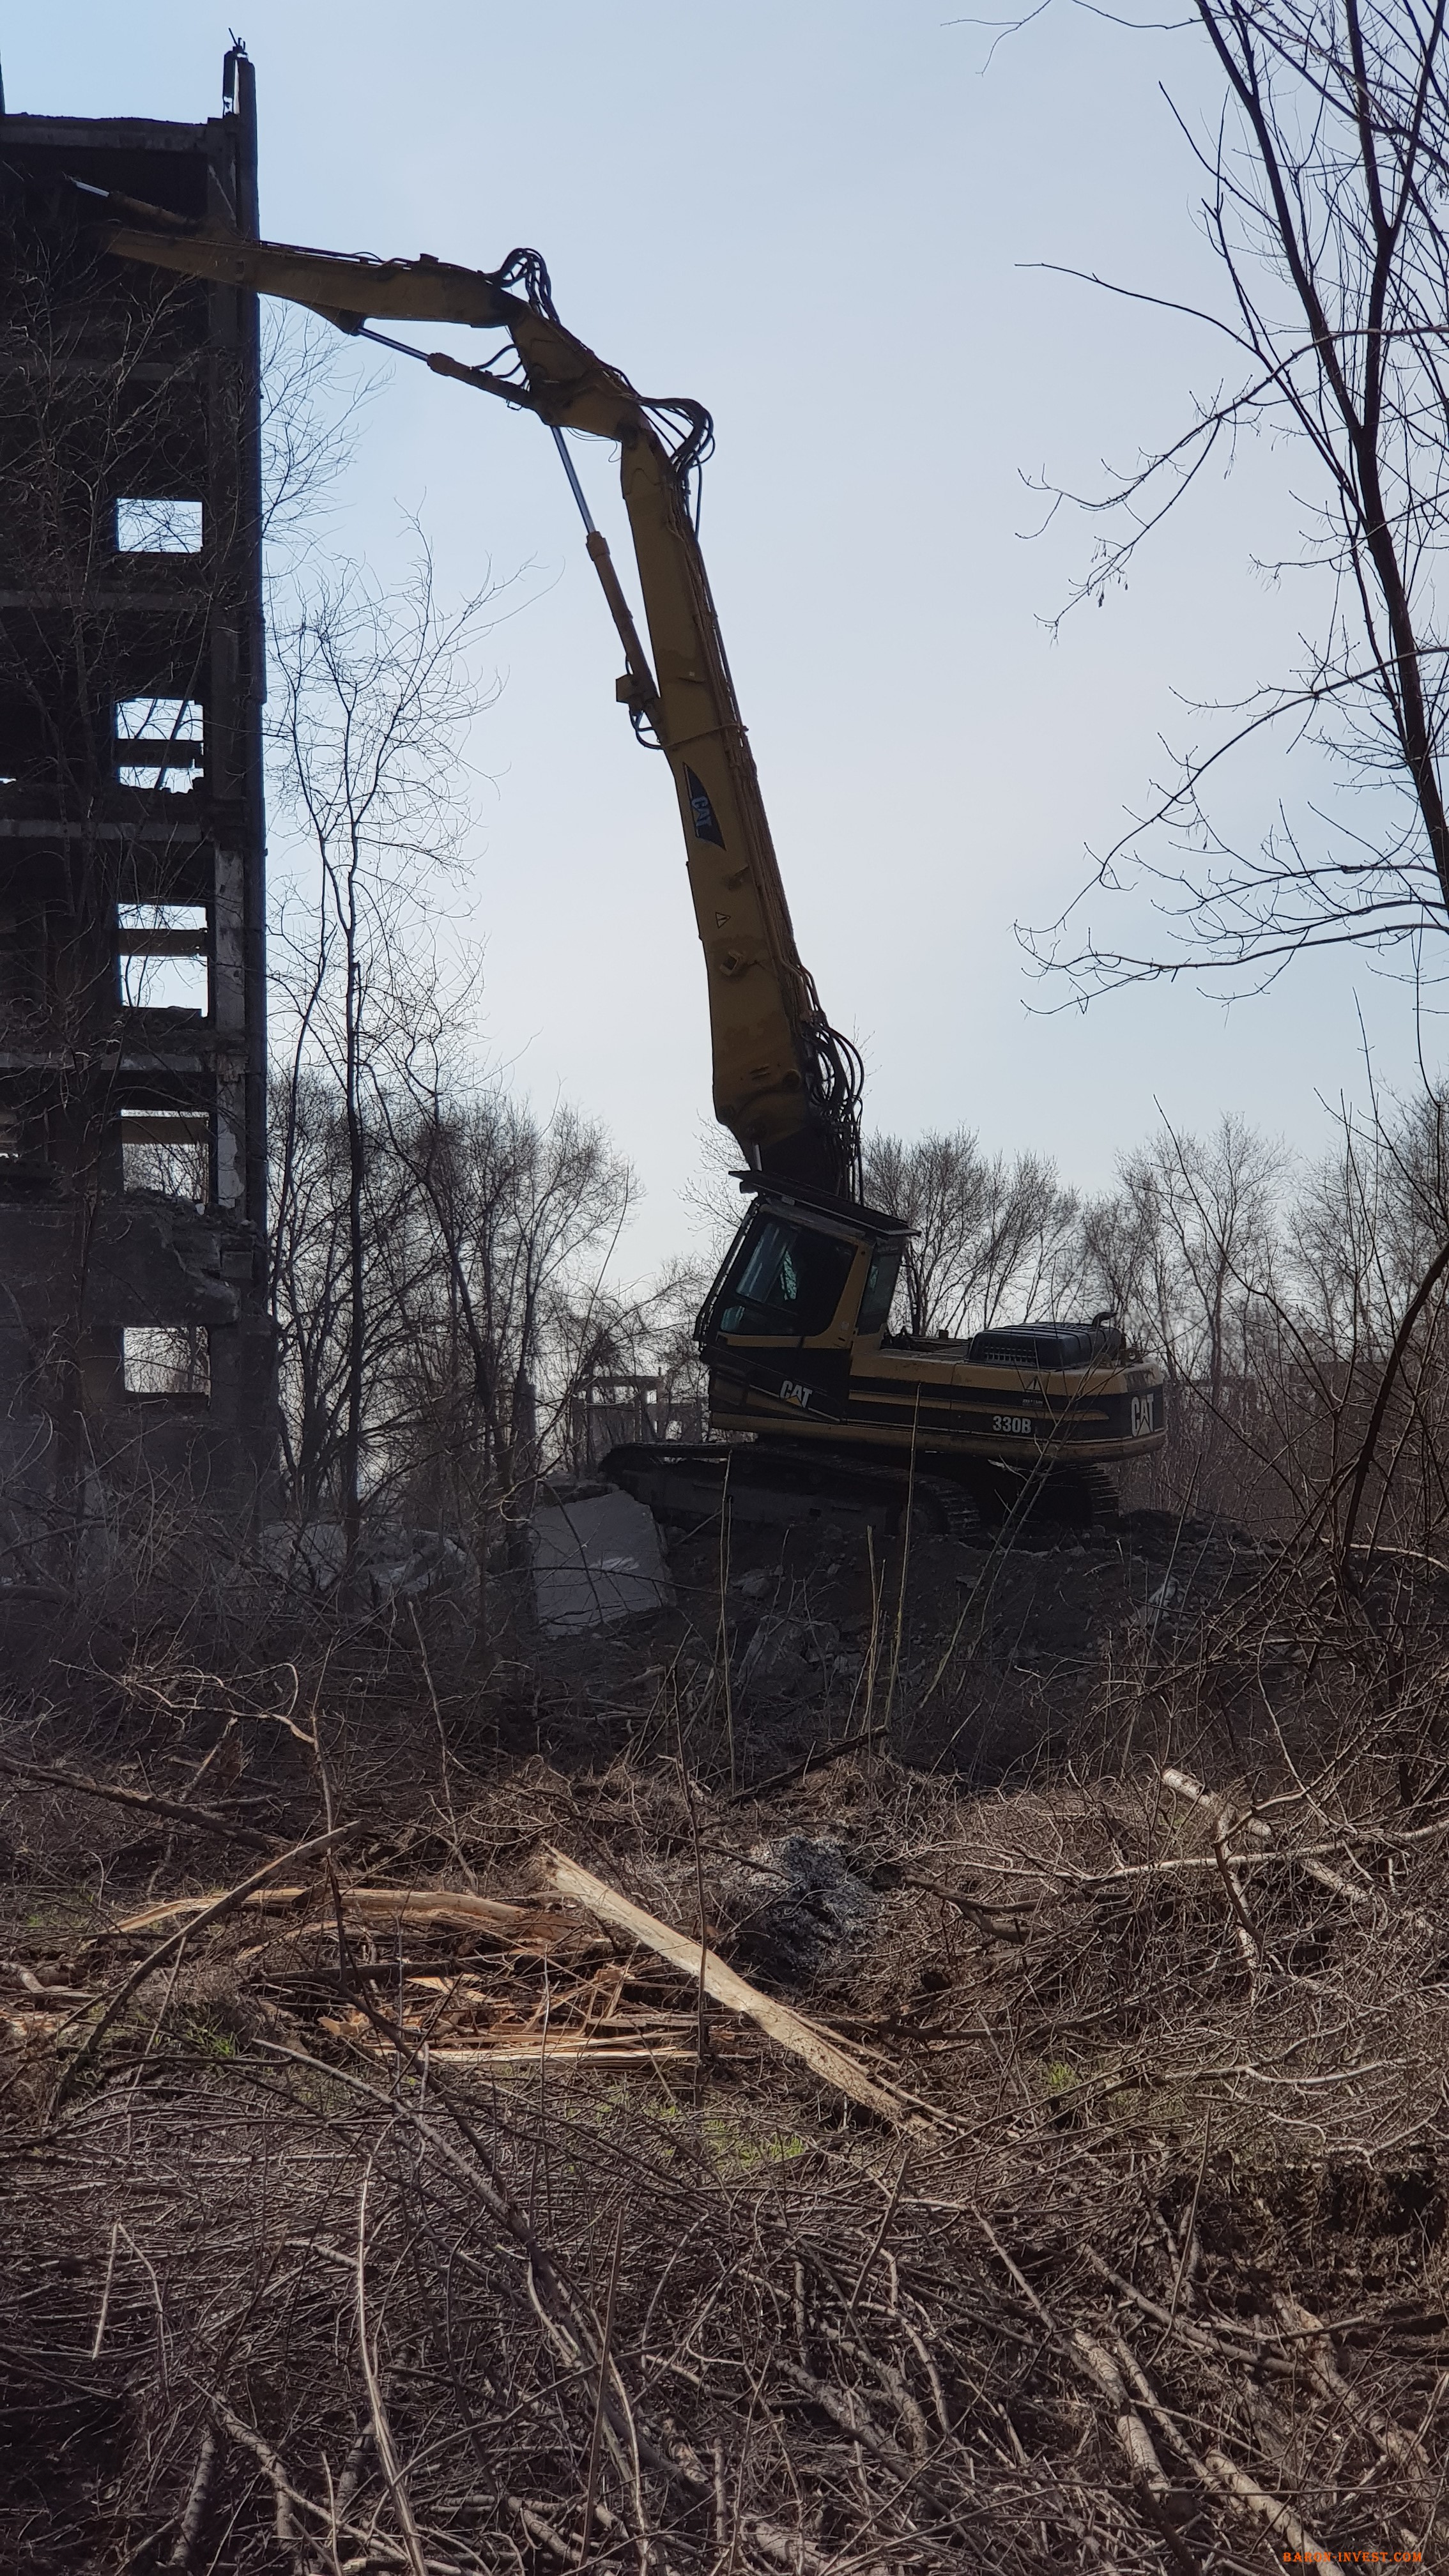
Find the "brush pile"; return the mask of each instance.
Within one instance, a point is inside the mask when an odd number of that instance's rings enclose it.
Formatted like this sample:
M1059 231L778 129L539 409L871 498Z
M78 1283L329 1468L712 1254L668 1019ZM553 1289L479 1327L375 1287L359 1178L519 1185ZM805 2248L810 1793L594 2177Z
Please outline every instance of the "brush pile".
M1071 1767L978 1793L873 1741L757 1794L732 1788L676 1672L638 1671L637 1740L676 1742L676 1758L601 1745L593 1765L489 1742L463 1681L389 1653L312 1676L187 1674L138 1659L101 1706L18 1710L4 1736L14 1897L0 1973L5 2120L0 2287L0 2557L38 2569L422 2576L593 2568L736 2576L914 2569L1219 2571L1372 2549L1433 2565L1449 2540L1445 2168L1449 2047L1449 1773L1440 1741L1448 1662L1428 1609L1402 1591L1335 1604L1283 1568L1203 1621L1140 1627L1103 1662L1100 1731Z

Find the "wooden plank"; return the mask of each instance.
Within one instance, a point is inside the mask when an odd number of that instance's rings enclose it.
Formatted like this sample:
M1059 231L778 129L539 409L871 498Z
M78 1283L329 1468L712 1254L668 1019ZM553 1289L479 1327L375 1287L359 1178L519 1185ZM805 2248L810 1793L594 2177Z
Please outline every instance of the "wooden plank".
M678 1932L557 1851L548 1854L549 1877L557 1893L587 1908L600 1920L624 1932L691 1978L702 1978L706 1993L718 2004L755 2022L771 2039L809 2066L813 2073L865 2109L895 2125L915 2125L916 2117L899 2097L873 2080L831 2039L787 2005L754 1987L697 1939Z

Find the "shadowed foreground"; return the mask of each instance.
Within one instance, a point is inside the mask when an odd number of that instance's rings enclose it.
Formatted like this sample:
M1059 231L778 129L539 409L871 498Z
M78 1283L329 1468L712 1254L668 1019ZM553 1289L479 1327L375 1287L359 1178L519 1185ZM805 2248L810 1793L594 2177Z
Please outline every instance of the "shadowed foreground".
M1167 1576L1150 1531L1014 1561L1011 1617L982 1614L981 1563L941 1543L853 1642L843 1563L744 1562L721 1583L677 1549L678 1617L474 1669L435 1614L312 1623L206 1660L140 1629L34 1661L8 1721L0 2515L6 2562L58 2570L695 2570L1263 2568L1295 2550L1441 2551L1449 2322L1444 2310L1446 1599L1435 1571L1407 1561L1336 1593L1322 1570L1197 1534L1192 1581Z

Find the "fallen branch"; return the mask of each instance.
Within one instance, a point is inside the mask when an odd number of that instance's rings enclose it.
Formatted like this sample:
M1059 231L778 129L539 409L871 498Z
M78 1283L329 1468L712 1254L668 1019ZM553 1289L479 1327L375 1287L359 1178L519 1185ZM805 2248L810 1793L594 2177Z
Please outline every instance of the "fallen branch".
M1209 2448L1200 2463L1207 2484L1241 2506L1264 2524L1275 2540L1294 2552L1299 2563L1310 2563L1336 2569L1341 2561L1313 2538L1287 2504L1269 2493L1219 2449Z
M1338 2558L1315 2540L1286 2503L1269 2493L1219 2448L1208 2448L1201 2456L1193 2449L1184 2420L1168 2411L1126 2338L1114 2337L1116 2351L1133 2392L1162 2431L1171 2439L1204 2485L1264 2523L1280 2545L1279 2554L1295 2553L1299 2563L1312 2563L1332 2568L1339 2566Z
M1254 1993L1261 1962L1261 1948L1249 1912L1236 1858L1229 1849L1230 1834L1238 1827L1260 1839L1266 1839L1270 1830L1256 1817L1241 1817L1233 1803L1221 1794L1210 1792L1190 1775L1169 1766L1162 1774L1163 1784L1173 1792L1201 1806L1211 1820L1215 1859L1224 1888L1234 1933L1247 1972L1250 1996Z
M1287 2327L1300 2338L1310 2374L1323 2395L1340 2408L1348 2421L1371 2441L1385 2459L1405 2475L1420 2509L1433 2510L1435 2499L1429 2456L1421 2440L1398 2424L1370 2399L1363 2407L1336 2365L1329 2328L1325 2322L1289 2295L1281 2293L1274 2297L1274 2308Z
M547 1948L573 1930L565 1918L535 1904L487 1898L446 1890L341 1887L338 1892L345 1910L375 1924L418 1923L482 1931L515 1947ZM122 1931L140 1930L185 1913L200 1914L214 1899L208 1894L170 1900L123 1919L118 1927ZM316 1892L308 1886L285 1886L262 1889L245 1900L250 1909L283 1911Z
M1114 2429L1135 2478L1160 2499L1170 2495L1171 2485L1140 2413L1133 2404L1116 2363L1099 2342L1080 2327L1072 2331L1071 2344L1088 2376L1114 2409Z
M366 2556L349 2564L366 2566L375 2558L406 2569L412 2564L403 2548L372 2528L344 2521L341 2489L333 2507L325 2507L296 2487L275 2450L221 2398L213 2395L209 2401L225 2432L257 2459L271 2483L276 2500L278 2535L291 2548L308 2552L316 2563L316 2555L295 2522L294 2513L297 2509L328 2525L329 2540L339 2531L362 2544ZM463 2576L452 2562L426 2559L427 2576ZM331 2548L326 2553L333 2566L337 2563Z
M251 1894L284 1866L320 1857L360 1830L358 1823L351 1823L284 1851L241 1884L213 1899L174 1934L154 1948L128 1973L60 2077L51 2107L57 2107L85 2065L92 2060L103 2037L137 1989L182 1948L192 1932L240 1908Z
M211 2400L214 2412L227 2433L258 2460L271 2485L274 2498L274 2527L277 2540L290 2556L298 2576L312 2576L317 2567L317 2555L297 2521L295 2507L316 2513L317 2509L294 2485L281 2457L257 2430L245 2422L219 2395Z
M1101 2397L1105 2396L1114 2408L1114 2432L1131 2468L1134 2490L1153 2525L1167 2540L1169 2552L1186 2576L1202 2576L1197 2563L1163 2513L1163 2499L1171 2493L1171 2484L1142 2416L1118 2368L1101 2342L1078 2327L1068 2334L1035 2291L983 2213L974 2207L972 2213L997 2257L1038 2318L1049 2339ZM1161 2429L1182 2447L1180 2435L1162 2408L1125 2344L1118 2348L1134 2382L1138 2398L1145 2399Z
M579 2561L581 2567L587 2567L598 2495L598 2481L602 2436L605 2423L618 2272L623 2232L623 2212L617 2217L600 2340L597 2389L592 2424L586 2479Z
M215 2432L208 2428L202 2436L197 2462L178 2534L168 2563L183 2576L191 2575L205 2517L215 2470L217 2444Z
M789 1786L806 1776L884 1737L888 1731L884 1725L874 1725L856 1731L825 1747L816 1746L800 1761L732 1794L726 1803L736 1805L758 1799L778 1789Z
M1220 1794L1210 1790L1192 1775L1173 1765L1162 1770L1162 1782L1173 1794L1190 1803L1201 1806L1216 1820L1226 1816L1239 1822L1242 1830L1260 1842L1271 1841L1271 1829L1260 1817L1250 1814L1237 1818L1231 1803Z
M563 1854L549 1852L549 1878L556 1890L650 1949L692 1979L701 1979L711 2000L754 2021L773 2040L808 2065L812 2072L867 2110L900 2126L910 2115L900 2095L872 2080L831 2040L784 2003L763 1994L695 1938L678 1933Z
M1024 1864L973 1851L968 1862L971 1870L1045 1886L1062 1897L1085 1900L1118 1887L1180 1875L1220 1871L1217 1850L1209 1854L1182 1855L1092 1872L1045 1860ZM1357 1886L1323 1864L1320 1854L1349 1854L1356 1845L1395 1851L1412 1842L1449 1832L1449 1817L1429 1828L1407 1829L1400 1833L1353 1831L1311 1847L1256 1848L1233 1855L1234 1870L1295 1866L1356 1907L1385 1900L1389 1891L1377 1887ZM1418 1909L1396 1905L1395 1914L1419 1930L1437 1936L1440 1927ZM973 1909L971 1900L952 1895L948 1900L969 1910L997 1913L1030 1908L982 1905ZM930 1892L945 1897L948 1892L932 1886Z
M114 1927L116 1933L128 1933L151 1929L164 1922L180 1917L197 1918L222 1891L210 1890L185 1897L167 1900L120 1919ZM317 1893L312 1887L290 1886L269 1887L245 1898L246 1910L284 1910ZM91 1945L108 1940L112 1934L103 1932L91 1936Z
M1082 2249L1086 2261L1116 2291L1166 2332L1171 2332L1200 2352L1249 2368L1291 2375L1292 2363L1275 2354L1264 2351L1262 2336L1240 2326L1224 2328L1216 2323L1192 2322L1151 2298L1111 2266L1089 2242Z
M416 2134L473 2192L528 2258L527 2287L529 2300L547 2336L571 2373L597 2362L600 2349L599 2325L562 2261L554 2256L536 2233L530 2216L494 2174L487 2146L456 2100L446 2100L447 2112L477 2161L470 2161L430 2117L396 2094L370 2083L350 2069L277 2042L262 2040L256 2045L264 2062L286 2061L321 2074L381 2107L394 2120L406 2119ZM641 2451L655 2471L694 2494L708 2489L709 2479L687 2443L646 2425L639 2431L617 2359L608 2372L614 2393L608 2404L607 2435L615 2455L637 2489Z
M428 2059L430 2066L487 2067L591 2064L611 2068L649 2067L662 2062L695 2063L698 2053L693 2043L655 2043L635 2038L614 2040L579 2034L549 2032L546 2036L510 2041L465 2043L428 2042ZM395 2033L379 2042L362 2015L354 2026L323 2014L319 2025L330 2035L363 2047L398 2046Z
M275 1850L278 1838L227 1817L217 1811L120 1786L100 1782L60 1766L41 1765L0 1750L0 1771L28 1780L64 1788L78 1795L94 1798L190 1825L200 1830L266 1850Z
M373 2163L371 2156L363 2175L358 2202L355 2283L357 2346L368 2399L374 2449L396 2513L412 2576L427 2576L427 2566L420 2536L378 2382L375 2354L370 2340L366 2301L366 2210Z
M1224 1851L1226 1832L1232 1824L1264 1845L1272 1841L1272 1829L1257 1815L1237 1816L1230 1803L1178 1768L1168 1767L1162 1773L1163 1785L1176 1795L1203 1808L1214 1820L1214 1839L1219 1861L1228 1876L1244 1923L1248 1919L1236 1873L1247 1859L1275 1858L1298 1863L1308 1875L1354 1906L1374 1902L1380 1891L1356 1885L1331 1868L1313 1852L1278 1848L1272 1853L1237 1854L1229 1866ZM1436 1927L1412 1906L1399 1909L1418 1930L1433 1932ZM1327 1846L1336 1850L1346 1846Z
M91 1991L62 1984L46 1984L23 1962L10 1959L0 1959L0 1973L13 1975L24 1991L39 2000L61 2005L87 2006L98 1999Z

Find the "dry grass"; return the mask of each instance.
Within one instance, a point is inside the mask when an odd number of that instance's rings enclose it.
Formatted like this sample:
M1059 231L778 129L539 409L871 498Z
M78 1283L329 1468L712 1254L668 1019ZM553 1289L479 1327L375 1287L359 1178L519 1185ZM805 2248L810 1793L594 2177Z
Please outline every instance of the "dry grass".
M718 1676L646 1642L589 1733L578 1676L520 1662L481 1685L393 1634L211 1671L151 1646L14 1712L4 1749L92 1789L11 1774L0 2399L3 2557L44 2570L540 2570L580 2566L693 2571L1263 2567L1300 2548L1442 2552L1449 2367L1443 2171L1449 1970L1444 1621L1404 1568L1340 1599L1308 1568L1254 1559L1210 1608L1104 1634L1066 1764L974 1794L946 1769L865 1748L758 1799L733 1798L710 1726ZM677 1972L548 1890L549 1845L807 2009L895 2105L873 2120ZM987 1685L982 1643L925 1710L941 1634L920 1632L901 1667L895 1742L946 1741ZM252 1879L271 1852L281 1864L253 1901L190 1928L176 1905ZM298 1869L290 1848L346 1826L330 1855Z

